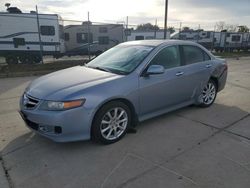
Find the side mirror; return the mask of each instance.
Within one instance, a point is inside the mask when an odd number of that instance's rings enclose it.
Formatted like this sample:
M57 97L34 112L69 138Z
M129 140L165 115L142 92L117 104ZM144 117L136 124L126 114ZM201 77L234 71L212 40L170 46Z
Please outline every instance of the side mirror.
M147 70L145 75L150 75L159 74L163 74L165 72L165 68L161 65L150 65Z

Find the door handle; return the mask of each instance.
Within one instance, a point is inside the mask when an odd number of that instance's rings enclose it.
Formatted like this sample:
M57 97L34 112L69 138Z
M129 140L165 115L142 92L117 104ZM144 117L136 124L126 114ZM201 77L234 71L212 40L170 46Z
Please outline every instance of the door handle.
M213 65L210 64L206 64L206 68L209 68Z
M184 72L178 72L177 71L176 76L180 76L184 74Z

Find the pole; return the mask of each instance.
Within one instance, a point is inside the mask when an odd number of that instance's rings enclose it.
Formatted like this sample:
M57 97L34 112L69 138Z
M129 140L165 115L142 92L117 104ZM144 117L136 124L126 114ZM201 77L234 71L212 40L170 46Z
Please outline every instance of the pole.
M36 4L36 10L37 20L38 34L39 39L40 53L41 60L42 64L44 63L43 58L43 48L41 38L40 26L39 21L39 19L38 8Z
M127 33L128 27L128 15L126 18L126 31ZM128 40L128 37L126 33L126 41Z
M179 33L179 40L180 38L181 30L182 26L182 22L180 22Z
M199 23L198 28L197 41L197 43L199 43L200 31L200 25Z
M88 28L88 58L90 61L91 56L90 58L90 24L89 15L89 11L88 14L88 26L87 24Z
M166 39L167 35L167 24L168 10L168 0L165 0L165 15L164 28L164 39Z
M215 25L214 28L212 37L212 41L211 52L214 50L214 40L216 27Z
M156 39L156 30L157 24L157 20L156 18L155 23L154 35L154 39Z

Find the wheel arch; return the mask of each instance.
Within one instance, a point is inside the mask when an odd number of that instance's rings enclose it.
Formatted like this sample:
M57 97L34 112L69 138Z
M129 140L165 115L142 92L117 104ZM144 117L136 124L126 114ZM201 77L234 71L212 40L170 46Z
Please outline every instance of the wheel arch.
M103 103L99 105L97 109L94 113L91 124L91 137L92 135L92 129L93 125L92 127L95 118L98 113L102 107L108 104L109 103L117 101L121 102L128 106L131 111L132 120L131 121L131 126L134 127L137 125L138 121L138 116L136 112L135 108L132 102L129 100L125 98L114 98L107 100L103 102Z
M217 77L213 76L211 76L210 79L214 81L216 85L217 89L216 87L217 91L219 87L219 82Z

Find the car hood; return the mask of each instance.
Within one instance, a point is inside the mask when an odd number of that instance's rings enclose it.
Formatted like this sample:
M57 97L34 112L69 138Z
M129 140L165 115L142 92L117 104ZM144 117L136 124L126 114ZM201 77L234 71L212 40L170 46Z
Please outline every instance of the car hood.
M41 77L33 81L26 90L27 94L33 97L40 99L50 100L54 100L56 93L60 94L60 97L57 96L57 100L61 100L65 98L77 89L78 90L82 90L89 87L114 79L121 77L122 76L111 73L81 66L74 67L55 72Z

